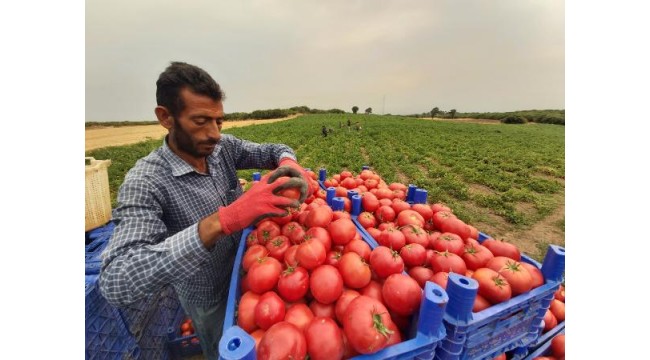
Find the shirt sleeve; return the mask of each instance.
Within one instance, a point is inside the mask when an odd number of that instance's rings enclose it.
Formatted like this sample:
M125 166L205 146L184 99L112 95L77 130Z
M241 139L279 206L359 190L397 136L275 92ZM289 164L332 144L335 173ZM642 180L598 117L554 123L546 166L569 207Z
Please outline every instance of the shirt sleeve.
M227 141L233 154L234 159L237 169L273 169L278 166L280 159L287 157L297 161L295 153L289 146L282 144L273 144L267 143L261 144L237 138L231 135L224 135L224 140Z
M162 220L162 208L160 204L160 196L152 185L144 179L131 180L127 177L118 194L119 207L113 212L113 219L117 224L107 249L104 253L99 279L100 290L109 303L115 306L122 306L130 304L148 295L155 293L168 284L186 279L194 274L210 258L210 251L205 248L199 237L197 223L171 236L167 236L167 229Z

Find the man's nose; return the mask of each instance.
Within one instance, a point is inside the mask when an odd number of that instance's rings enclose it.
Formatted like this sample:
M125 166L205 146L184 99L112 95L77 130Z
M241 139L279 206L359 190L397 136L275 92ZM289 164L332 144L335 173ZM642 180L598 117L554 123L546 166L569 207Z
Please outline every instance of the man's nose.
M221 129L222 125L219 122L215 121L211 121L209 126L208 129L208 134L207 134L210 139L215 140L215 141L220 139Z

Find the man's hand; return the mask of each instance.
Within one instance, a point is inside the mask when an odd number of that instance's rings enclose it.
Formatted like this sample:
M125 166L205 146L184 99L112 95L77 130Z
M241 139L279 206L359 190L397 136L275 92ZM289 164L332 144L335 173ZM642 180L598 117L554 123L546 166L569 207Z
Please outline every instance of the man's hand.
M307 196L308 187L307 183L301 178L301 174L295 169L284 166L265 176L238 199L228 206L219 209L218 213L222 231L226 234L230 234L237 231L254 224L267 217L286 215L288 207L298 208ZM300 201L277 195L281 191L288 188L298 188L301 194Z
M318 190L318 183L310 177L310 175L305 171L303 167L291 158L286 157L281 159L279 163L279 167L288 166L297 170L306 182L308 186L308 196L312 195L316 191Z

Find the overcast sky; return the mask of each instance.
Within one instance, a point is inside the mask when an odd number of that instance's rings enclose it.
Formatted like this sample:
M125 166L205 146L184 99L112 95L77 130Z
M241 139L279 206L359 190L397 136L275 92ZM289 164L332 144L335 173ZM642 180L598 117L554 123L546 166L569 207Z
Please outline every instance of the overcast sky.
M210 73L226 92L225 113L306 105L318 109L338 108L350 112L352 106L372 107L373 113L409 114L427 112L434 107L462 112L477 111L507 111L533 109L565 109L564 34L564 1L546 0L437 0L295 1L137 0L86 1L86 121L125 121L154 120L155 81L170 61L183 61L200 66Z

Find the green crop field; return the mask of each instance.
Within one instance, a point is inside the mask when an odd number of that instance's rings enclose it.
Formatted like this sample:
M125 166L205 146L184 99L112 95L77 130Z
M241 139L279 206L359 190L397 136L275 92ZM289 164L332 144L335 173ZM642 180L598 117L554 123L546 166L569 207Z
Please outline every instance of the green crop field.
M325 167L330 175L346 169L358 174L363 165L368 165L388 182L411 184L427 189L429 202L443 202L449 205L460 218L488 234L515 243L525 252L541 260L549 243L564 245L564 205L565 141L564 126L544 124L511 125L450 122L392 116L340 114L316 114L276 123L229 129L223 132L256 142L281 143L289 145L296 151L300 164L317 172ZM116 194L126 172L136 161L160 145L160 139L127 146L113 147L88 152L86 156L112 160L109 177L114 207ZM250 179L254 170L240 171L240 177ZM321 135L322 125L333 130L326 138ZM354 130L356 121L361 125L361 131ZM352 127L348 130L347 119L352 120Z

